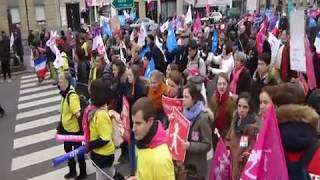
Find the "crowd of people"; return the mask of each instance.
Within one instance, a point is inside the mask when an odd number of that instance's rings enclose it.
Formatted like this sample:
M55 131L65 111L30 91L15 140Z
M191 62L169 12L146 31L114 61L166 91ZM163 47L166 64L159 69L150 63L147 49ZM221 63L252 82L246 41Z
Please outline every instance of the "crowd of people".
M217 134L222 137L230 151L232 164L232 179L239 179L261 128L265 111L271 106L277 107L278 123L290 179L308 179L309 174L319 177L320 150L318 146L320 102L320 90L308 88L305 84L309 81L306 76L290 69L290 58L288 17L279 14L279 25L274 36L281 40L282 55L277 57L281 63L277 68L271 61L271 49L267 38L263 42L262 52L257 50L256 35L260 28L260 23L244 18L244 22L224 20L213 25L205 21L200 32L194 33L191 25L185 25L175 30L178 47L170 53L166 45L168 29L163 31L159 29L149 31L144 40L143 47L139 45L139 27L111 32L113 36L104 36L105 53L93 49L93 35L89 31L83 30L76 34L71 31L61 33L56 43L64 63L59 69L54 67L55 54L46 44L51 34L47 31L31 33L30 44L33 48L33 57L46 56L49 71L62 96L61 113L61 122L57 129L59 134L79 135L83 133L81 123L84 106L89 103L97 108L89 116L90 137L89 146L90 156L97 169L96 176L98 180L107 179L106 174L117 179L123 178L113 166L116 148L121 148L120 162L130 162L130 173L128 179L150 180L193 179L203 180L208 178L207 152L216 148L218 140ZM167 142L166 130L171 122L165 115L162 104L162 96L183 99L183 114L191 125L187 141L185 145L186 157L184 162L173 161ZM124 142L120 147L116 147L113 137L113 122L115 117L110 111L121 114L123 105L123 96L129 101L130 127L130 142ZM312 52L317 88L320 88L320 60L314 45L314 30L306 27ZM74 159L69 159L68 164L70 171L64 177L82 179L86 177L86 166L84 158L81 154L77 159L80 167L80 175L76 171L76 163ZM79 147L80 143L65 142L64 147L66 152ZM212 52L212 35L218 32L218 47ZM146 75L153 60L154 68L149 76ZM306 168L306 176L302 177L300 169ZM305 154L309 156L305 162L300 161ZM269 27L262 33L267 36ZM147 47L149 51L143 53Z

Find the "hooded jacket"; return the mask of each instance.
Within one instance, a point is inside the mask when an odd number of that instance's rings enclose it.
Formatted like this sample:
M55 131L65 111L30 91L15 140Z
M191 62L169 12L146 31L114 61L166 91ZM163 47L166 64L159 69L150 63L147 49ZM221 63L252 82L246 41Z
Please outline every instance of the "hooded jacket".
M167 143L166 145L167 140L167 136L165 131L160 122L156 121L152 126L149 133L146 136L154 134L151 138L150 142L145 142L144 147L139 146L139 141L137 142L138 146L137 167L137 171L136 175L138 180L174 180L175 178L173 161ZM145 141L144 139L140 141Z
M298 161L302 156L307 149L318 139L317 135L319 131L319 116L316 111L311 108L307 106L290 104L288 105L283 105L278 108L277 113L278 120L282 143L286 156L287 161L294 162ZM319 164L320 160L320 148L318 147L308 164L307 168L308 172L312 179L320 179L320 168ZM292 175L289 171L289 177L292 177Z

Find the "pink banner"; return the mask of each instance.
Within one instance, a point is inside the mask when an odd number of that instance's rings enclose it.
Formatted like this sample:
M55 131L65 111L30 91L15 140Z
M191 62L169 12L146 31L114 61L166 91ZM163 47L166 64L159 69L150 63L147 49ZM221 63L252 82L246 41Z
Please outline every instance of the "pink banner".
M306 35L305 38L305 46L306 52L305 50L306 56L306 65L308 81L308 86L310 90L311 90L315 89L317 85L316 86L316 81L314 67L313 60L313 56L310 48L310 44L308 39Z
M162 96L162 103L164 111L169 120L169 121L174 118L172 114L174 109L175 108L179 109L177 110L181 112L183 111L183 99L171 98L164 96Z
M275 112L275 109L272 105L265 114L263 118L263 124L262 128L259 133L256 143L253 150L251 152L248 160L241 177L242 180L255 180L270 179L289 180L288 176L285 157L284 154L281 142L279 129L278 127L277 120Z
M175 160L184 162L185 158L186 152L185 145L186 141L187 143L188 134L190 126L190 122L185 118L181 112L179 112L175 107L173 111L174 117L175 118L171 120L169 125L168 138L169 136L168 145L170 150L173 158Z
M91 111L95 111L96 109L97 108L93 105L88 105L85 109L83 116L82 123L83 130L85 138L86 145L87 145L90 139L90 129L88 123L89 125L89 114Z
M213 159L211 164L210 179L211 180L231 180L231 165L230 154L227 149L224 143L222 138L219 138L218 144L217 145L216 150L214 153Z
M124 140L128 142L129 144L130 142L130 134L131 130L130 125L130 118L129 103L127 99L123 96L123 103L121 115L122 122L124 126L124 131L123 136Z
M263 53L263 44L265 40L265 33L267 29L267 21L268 21L266 17L261 25L259 32L256 35L256 48L258 53L261 54Z

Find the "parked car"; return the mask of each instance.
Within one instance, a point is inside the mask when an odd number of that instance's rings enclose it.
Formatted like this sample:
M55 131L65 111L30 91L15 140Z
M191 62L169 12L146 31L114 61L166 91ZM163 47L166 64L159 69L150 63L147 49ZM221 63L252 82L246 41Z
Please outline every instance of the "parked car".
M214 22L219 22L222 18L222 14L219 12L212 12L209 18L214 20Z
M130 27L134 28L135 27L140 27L142 23L143 23L147 31L155 29L158 27L158 24L154 22L154 21L148 18L139 18L136 22L130 25Z

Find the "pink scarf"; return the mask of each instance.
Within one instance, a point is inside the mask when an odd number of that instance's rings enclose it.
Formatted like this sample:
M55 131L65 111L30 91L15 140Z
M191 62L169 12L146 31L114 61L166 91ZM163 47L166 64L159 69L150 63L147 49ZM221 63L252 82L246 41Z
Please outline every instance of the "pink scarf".
M238 83L241 72L243 71L245 67L244 65L240 65L240 66L235 68L232 73L232 76L233 78L230 85L230 91L234 94L236 94L237 84Z

